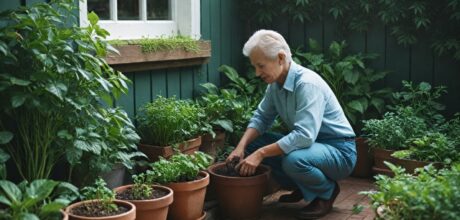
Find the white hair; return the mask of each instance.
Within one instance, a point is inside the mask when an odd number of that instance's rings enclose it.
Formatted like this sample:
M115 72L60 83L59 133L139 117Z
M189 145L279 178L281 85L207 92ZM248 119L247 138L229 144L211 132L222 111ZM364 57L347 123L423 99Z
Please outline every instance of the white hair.
M254 33L248 40L245 44L243 48L243 54L248 57L251 53L254 48L259 48L268 58L275 59L280 52L286 54L286 62L290 62L292 58L291 57L291 52L289 46L286 42L282 35L275 31L271 30L267 30L261 29Z

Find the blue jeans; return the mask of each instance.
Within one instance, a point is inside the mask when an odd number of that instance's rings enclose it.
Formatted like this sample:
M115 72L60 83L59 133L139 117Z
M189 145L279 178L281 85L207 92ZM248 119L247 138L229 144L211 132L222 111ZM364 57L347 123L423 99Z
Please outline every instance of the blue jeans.
M272 168L272 177L284 188L291 189L298 188L302 191L305 201L311 201L316 198L329 199L334 189L335 181L342 179L350 175L356 163L356 147L354 139L348 140L342 138L338 139L318 140L309 147L304 148L293 151L288 154L267 158L261 162ZM267 132L259 137L247 146L245 153L247 155L255 151L259 148L278 141L283 135L275 133L271 133Z

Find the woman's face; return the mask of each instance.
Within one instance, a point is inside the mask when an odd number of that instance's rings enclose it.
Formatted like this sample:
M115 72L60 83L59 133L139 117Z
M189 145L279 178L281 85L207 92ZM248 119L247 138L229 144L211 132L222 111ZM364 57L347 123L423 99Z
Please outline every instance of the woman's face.
M282 76L284 60L282 54L278 55L275 59L273 59L266 57L262 50L256 47L252 51L249 57L252 65L255 67L256 76L260 77L264 81L269 84L270 84L276 81L284 83L284 79L280 79L281 75Z

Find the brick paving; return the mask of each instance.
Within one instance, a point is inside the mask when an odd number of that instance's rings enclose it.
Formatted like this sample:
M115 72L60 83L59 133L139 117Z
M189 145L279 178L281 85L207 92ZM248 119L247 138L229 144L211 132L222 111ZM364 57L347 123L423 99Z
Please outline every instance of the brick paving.
M368 196L357 194L361 191L366 191L374 189L373 180L367 179L353 178L351 177L338 182L342 190L335 201L333 211L321 219L324 220L367 220L374 219L375 215L370 206ZM290 192L281 190L266 197L265 196L260 220L295 220L296 211L309 203L303 201L292 204L277 203L279 196ZM216 208L213 208L207 211L207 220L221 220L217 214ZM353 214L352 208L355 204L363 206L363 210L357 214Z

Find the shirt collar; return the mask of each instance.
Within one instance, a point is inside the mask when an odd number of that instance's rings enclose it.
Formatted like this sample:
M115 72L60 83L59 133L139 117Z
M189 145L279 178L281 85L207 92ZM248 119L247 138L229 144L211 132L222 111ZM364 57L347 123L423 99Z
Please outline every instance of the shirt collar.
M299 68L299 65L297 64L293 61L291 61L291 64L283 86L284 89L290 91L291 93L294 89L295 77L296 74L295 74Z

